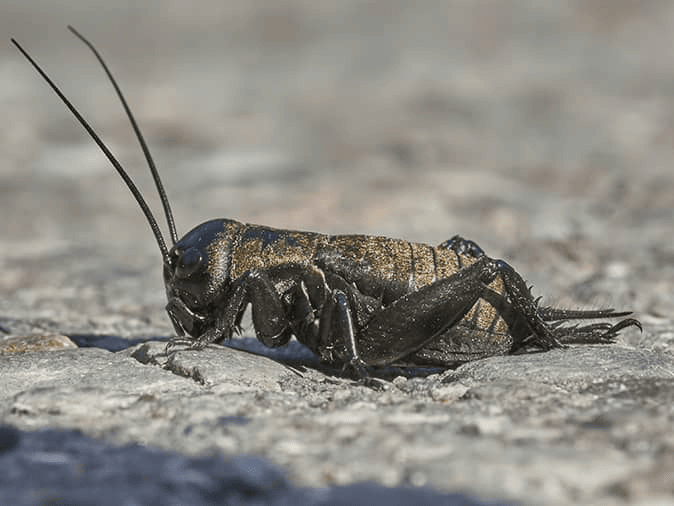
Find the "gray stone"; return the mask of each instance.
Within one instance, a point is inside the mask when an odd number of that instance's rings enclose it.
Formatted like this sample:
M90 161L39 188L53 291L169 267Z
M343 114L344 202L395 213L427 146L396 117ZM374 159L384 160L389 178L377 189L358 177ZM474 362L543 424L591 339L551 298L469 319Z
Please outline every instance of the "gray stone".
M279 390L279 383L285 374L292 374L292 369L268 357L251 352L238 350L228 347L212 345L202 350L174 351L166 355L166 343L149 342L132 348L123 353L137 359L142 363L152 362L161 364L166 369L176 374L193 380L200 384L210 387L216 393L227 393L262 390L270 391Z
M605 381L624 377L643 378L661 378L674 377L674 357L661 352L617 346L579 346L542 353L533 353L504 357L491 357L483 360L462 365L457 370L446 373L444 380L458 380L464 382L488 382L518 380L533 382L550 383L561 385L569 383L591 384L596 381Z

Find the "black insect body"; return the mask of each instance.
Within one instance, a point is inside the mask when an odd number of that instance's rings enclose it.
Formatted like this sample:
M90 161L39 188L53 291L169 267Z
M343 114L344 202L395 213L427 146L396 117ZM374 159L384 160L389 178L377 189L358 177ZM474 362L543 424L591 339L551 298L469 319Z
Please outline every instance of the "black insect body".
M168 200L145 142L122 93L96 49L76 31L69 27L94 53L113 84L145 154L164 207L173 246L168 249L156 221L138 190L112 153L64 95L18 43L12 41L69 108L124 179L150 223L164 260L163 274L168 300L167 311L178 335L170 344L186 344L196 349L229 338L239 330L244 311L250 305L257 338L268 347L283 346L294 336L325 362L347 365L364 375L366 366L394 364L448 366L488 356L512 353L524 348L553 349L572 343L611 343L623 328L641 325L630 317L613 324L603 322L580 326L563 324L569 320L618 318L631 313L611 310L566 310L540 306L519 274L505 262L489 258L475 243L456 236L435 247L391 238L356 235L331 235L276 229L224 219L207 221L178 239Z
M230 337L239 327L244 310L250 304L257 338L268 347L285 345L293 335L326 362L364 366L394 364L445 366L493 355L510 353L526 346L548 349L574 342L611 342L619 330L638 323L630 318L613 325L602 323L581 327L561 327L561 320L616 317L628 315L611 310L573 311L539 307L520 276L505 262L488 258L476 244L456 236L437 247L389 238L353 235L336 236L276 229L221 219L201 224L175 244L163 269L168 301L167 310L179 335L188 334L193 337L176 341L198 347Z

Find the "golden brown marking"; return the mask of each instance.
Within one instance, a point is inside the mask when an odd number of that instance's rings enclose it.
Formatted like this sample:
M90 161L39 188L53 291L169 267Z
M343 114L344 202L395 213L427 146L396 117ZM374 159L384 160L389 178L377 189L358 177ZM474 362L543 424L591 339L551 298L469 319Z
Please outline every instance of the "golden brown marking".
M435 249L425 244L415 243L410 243L412 251L412 256L414 260L414 274L415 288L419 288L431 284L436 280L436 274L434 266L434 259Z
M432 278L432 282L434 282L438 279L437 276L437 259L436 248L431 248L432 257L433 263Z
M251 269L267 269L286 264L310 266L318 246L324 244L328 240L326 235L295 231L282 230L250 225L245 225L239 232L232 249L232 264L230 268L230 278L236 279Z
M329 248L340 252L351 261L369 269L373 276L390 281L399 285L406 286L410 277L411 253L408 241L375 236L332 236L329 241Z
M473 338L482 340L487 339L491 339L497 342L508 333L508 327L506 323L495 308L490 303L483 299L479 299L471 308L459 324L460 325L470 330Z
M455 252L451 250L434 248L436 256L436 277L438 280L447 278L459 270L458 256Z

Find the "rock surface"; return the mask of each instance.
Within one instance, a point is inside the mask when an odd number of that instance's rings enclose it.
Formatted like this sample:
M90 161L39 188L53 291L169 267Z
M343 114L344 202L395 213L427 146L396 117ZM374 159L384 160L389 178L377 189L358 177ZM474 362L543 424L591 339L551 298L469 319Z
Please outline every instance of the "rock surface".
M548 303L569 307L614 307L634 310L645 331L625 330L616 344L485 359L450 370L377 369L373 385L361 385L322 365L299 343L270 351L253 339L251 327L229 345L165 355L165 344L173 329L165 315L159 253L141 213L106 160L8 42L0 50L0 253L0 423L0 463L16 480L0 482L0 500L35 496L13 494L10 483L38 493L91 458L110 471L107 484L125 483L129 462L157 463L160 482L188 494L222 483L228 472L242 481L268 475L290 495L271 495L268 500L323 505L322 487L370 481L438 501L516 501L523 504L669 504L673 501L674 307L674 104L671 97L674 63L670 53L674 6L667 2L464 2L424 0L420 3L351 1L203 2L203 9L184 8L181 3L109 9L108 3L73 1L66 5L3 4L0 32L17 39L45 66L128 167L154 209L160 209L139 149L110 87L89 52L64 28L71 23L96 43L124 88L160 167L181 233L210 217L226 217L278 227L337 233L381 234L436 244L457 233L476 241L491 257L507 259ZM336 489L332 504L356 492L369 503L392 503L387 493L409 493L368 484ZM86 474L80 502L86 502L95 476Z

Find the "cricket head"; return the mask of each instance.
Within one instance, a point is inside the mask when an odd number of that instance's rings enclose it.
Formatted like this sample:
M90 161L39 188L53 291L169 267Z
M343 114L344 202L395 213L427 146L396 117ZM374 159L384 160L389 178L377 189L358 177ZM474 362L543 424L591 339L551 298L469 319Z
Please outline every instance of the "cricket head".
M182 336L186 333L196 339L215 323L213 315L218 314L218 308L222 306L229 292L230 278L229 276L232 246L236 232L240 224L232 220L216 219L198 225L173 245L164 261L163 274L168 303L166 309L177 333Z

